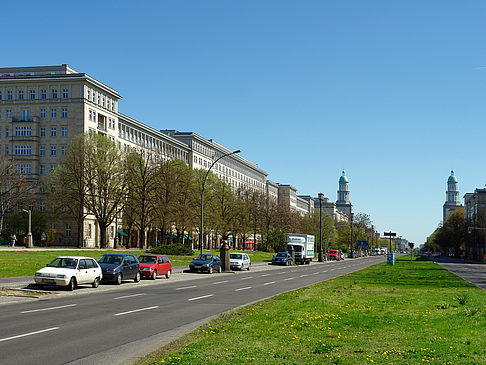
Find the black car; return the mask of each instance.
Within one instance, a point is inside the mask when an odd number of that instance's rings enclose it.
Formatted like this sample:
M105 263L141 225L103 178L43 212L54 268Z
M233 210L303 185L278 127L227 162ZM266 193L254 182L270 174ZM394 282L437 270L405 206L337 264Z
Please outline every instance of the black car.
M97 260L102 270L102 281L109 281L114 282L119 285L121 284L123 280L133 279L135 282L139 282L141 277L139 262L135 255L118 253L108 253L103 255Z
M273 256L272 260L272 264L279 264L288 266L292 264L292 259L291 255L287 252L278 252L277 254Z
M199 271L203 272L205 271L211 274L215 271L220 273L222 270L222 262L217 255L209 254L200 254L189 264L189 268L191 272Z

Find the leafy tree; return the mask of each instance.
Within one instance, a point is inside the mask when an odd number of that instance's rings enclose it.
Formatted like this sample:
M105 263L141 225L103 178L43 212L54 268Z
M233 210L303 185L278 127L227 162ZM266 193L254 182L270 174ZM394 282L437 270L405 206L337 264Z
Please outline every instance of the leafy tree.
M86 151L85 169L86 177L86 206L88 211L96 218L100 231L100 247L105 248L107 244L106 230L115 218L119 207L124 203L125 195L125 180L126 166L119 151L113 142L103 135L94 133L89 133L85 144Z

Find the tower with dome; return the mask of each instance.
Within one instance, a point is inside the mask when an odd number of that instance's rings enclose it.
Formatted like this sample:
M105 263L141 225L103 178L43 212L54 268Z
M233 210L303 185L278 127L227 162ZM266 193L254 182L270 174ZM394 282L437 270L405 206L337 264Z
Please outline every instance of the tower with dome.
M443 222L445 222L450 213L454 210L458 208L463 207L459 200L458 180L454 174L454 171L452 170L447 182L446 200L443 206Z
M353 206L350 200L349 180L346 176L344 170L339 180L339 190L337 191L337 195L336 208L341 212L345 214L350 218L353 212Z

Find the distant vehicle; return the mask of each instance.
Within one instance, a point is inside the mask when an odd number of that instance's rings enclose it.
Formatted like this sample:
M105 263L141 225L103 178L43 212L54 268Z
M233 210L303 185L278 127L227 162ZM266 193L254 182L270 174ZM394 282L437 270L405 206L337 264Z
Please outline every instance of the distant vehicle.
M295 262L303 264L309 264L314 257L314 235L296 234L291 234L287 234L287 251L290 251L291 247L294 249Z
M251 262L250 258L249 258L248 254L244 253L243 253L233 252L235 253L230 253L230 266L231 270L240 270L240 271L244 269L250 270Z
M339 261L343 259L342 255L343 255L341 251L339 250L330 250L329 253L329 260L332 260Z
M191 272L199 271L204 272L211 274L215 271L219 273L222 272L222 262L217 255L209 254L200 254L189 264L189 268Z
M135 282L139 282L141 277L139 262L135 255L118 253L108 253L102 255L98 260L99 263L103 272L103 281L109 281L114 282L119 286L123 280L133 279Z
M273 256L272 260L272 264L277 264L289 266L292 264L292 259L291 255L287 252L279 252Z
M62 256L56 258L45 267L39 270L35 273L34 280L38 287L42 287L46 285L64 286L65 287L72 291L80 284L91 284L94 288L98 287L102 278L102 270L98 264L93 258L78 256Z
M166 279L170 278L172 270L172 264L167 256L163 255L152 255L146 254L138 256L138 260L139 260L142 277L149 277L154 280L160 275L165 275Z

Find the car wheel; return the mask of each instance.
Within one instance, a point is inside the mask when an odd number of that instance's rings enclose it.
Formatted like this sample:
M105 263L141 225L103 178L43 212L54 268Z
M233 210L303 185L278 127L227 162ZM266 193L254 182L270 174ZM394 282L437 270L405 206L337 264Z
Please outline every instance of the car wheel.
M118 286L119 285L122 283L122 274L120 273L116 276L115 281L115 282Z
M222 266L219 266L217 272L220 273L222 272Z
M98 277L96 277L93 282L92 285L93 288L97 288L100 284L100 278Z
M134 282L139 282L141 277L140 272L141 271L137 271L136 276L135 274Z
M251 263L250 263L247 268L248 271L250 271L250 269Z
M213 273L213 268L211 265L208 269L208 273L211 274Z
M76 279L73 277L72 277L68 285L68 289L69 291L73 291L76 287Z
M169 270L165 275L166 279L169 279L171 276L171 270Z
M157 276L157 272L158 271L154 270L151 276L152 281L153 280L156 280Z

